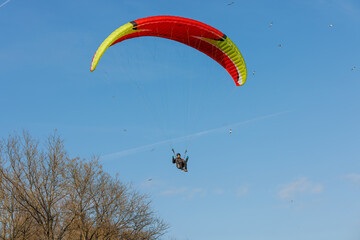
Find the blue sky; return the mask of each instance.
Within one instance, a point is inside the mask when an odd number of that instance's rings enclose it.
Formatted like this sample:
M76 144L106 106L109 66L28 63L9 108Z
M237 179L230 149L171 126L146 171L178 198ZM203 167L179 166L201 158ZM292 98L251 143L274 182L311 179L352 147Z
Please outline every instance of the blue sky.
M200 239L297 240L305 239L326 240L360 240L360 93L360 2L355 0L253 1L212 1L171 1L167 0L107 1L44 1L12 0L0 2L0 105L0 136L5 137L14 131L28 130L43 139L55 129L65 138L69 154L84 157L99 155L104 168L113 175L118 174L123 181L132 183L137 190L150 195L157 213L172 226L164 239ZM154 38L133 39L108 49L93 74L89 71L91 59L98 46L116 28L132 20L152 15L173 15L191 18L204 22L224 32L237 44L247 63L249 78L244 86L236 88L229 74L211 59L195 50L169 40ZM177 170L170 162L172 146L182 154L187 147L189 156L189 173L185 174Z

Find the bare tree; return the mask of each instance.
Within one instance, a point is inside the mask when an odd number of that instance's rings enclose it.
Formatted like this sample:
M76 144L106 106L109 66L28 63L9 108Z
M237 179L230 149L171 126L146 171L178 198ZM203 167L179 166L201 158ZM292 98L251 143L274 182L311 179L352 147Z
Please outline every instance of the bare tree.
M28 239L32 237L34 232L32 226L33 228L33 221L30 215L22 211L16 201L8 190L10 186L6 186L7 182L0 177L0 230L1 228L0 239L2 240L9 239Z
M99 239L156 239L164 234L168 226L155 216L154 212L150 209L150 202L145 195L142 195L132 190L131 186L126 186L117 179L111 178L111 176L103 172L97 158L93 157L90 161L72 161L69 165L69 177L70 183L69 187L73 190L71 194L71 210L77 217L74 223L79 233L79 238L84 240ZM137 238L141 234L142 238Z
M86 240L115 239L134 240L132 239L153 240L159 239L166 231L168 227L162 220L157 217L151 206L151 202L147 196L135 191L131 185L124 185L118 178L114 178L104 172L96 157L89 160L69 157L64 148L63 140L55 133L48 138L45 147L41 147L38 140L30 137L25 131L21 136L15 135L1 142L0 149L0 239L47 239L51 240L74 239Z
M64 149L62 140L55 133L49 137L44 151L40 150L38 140L32 139L28 133L24 132L22 136L10 136L4 147L4 154L2 154L2 159L7 168L2 168L0 173L3 179L8 184L5 184L6 190L11 193L16 202L19 206L21 211L25 212L30 215L40 229L41 237L45 239L62 239L67 229L71 222L63 223L62 211L66 194L64 186L66 183L64 178L67 155Z

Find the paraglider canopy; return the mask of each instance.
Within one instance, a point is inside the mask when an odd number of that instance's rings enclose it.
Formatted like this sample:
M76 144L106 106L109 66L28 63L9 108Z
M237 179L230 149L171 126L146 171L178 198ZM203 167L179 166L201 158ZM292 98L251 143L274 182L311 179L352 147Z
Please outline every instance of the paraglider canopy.
M100 59L104 53L110 46L128 39L145 36L149 36L165 38L179 42L194 48L204 53L216 61L228 71L237 86L240 86L244 84L246 80L247 74L245 62L237 46L224 34L218 30L204 23L194 20L186 18L173 16L152 16L132 21L120 27L107 37L97 50L93 58L90 71L94 71Z

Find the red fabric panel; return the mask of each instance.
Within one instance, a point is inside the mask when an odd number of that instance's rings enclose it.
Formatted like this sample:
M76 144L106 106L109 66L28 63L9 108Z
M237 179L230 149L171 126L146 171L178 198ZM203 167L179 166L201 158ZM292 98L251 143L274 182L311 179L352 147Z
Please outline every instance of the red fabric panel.
M125 36L115 41L112 45L125 40L138 37L149 36L160 37L174 40L192 47L204 53L215 60L227 70L235 81L236 85L238 85L238 73L236 67L225 53L213 45L198 38L201 37L221 41L226 36L218 30L210 26L195 20L180 17L168 16L155 16L140 19L133 21L134 28L146 31L139 31Z

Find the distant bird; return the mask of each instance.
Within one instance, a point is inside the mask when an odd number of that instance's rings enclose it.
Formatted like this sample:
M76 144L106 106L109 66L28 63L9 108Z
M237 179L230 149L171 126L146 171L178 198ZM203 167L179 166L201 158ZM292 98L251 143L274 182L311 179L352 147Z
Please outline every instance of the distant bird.
M112 98L115 98L115 96L112 96Z
M123 129L124 132L127 132L127 129Z
M356 66L353 66L355 67L352 67L351 71L352 69L352 71L355 70Z
M152 148L151 151L152 152L156 149Z
M278 47L282 47L282 44L278 44Z
M229 3L226 5L233 5L235 3L233 2Z
M253 71L252 74L255 75L255 71Z
M230 129L229 132L230 135L232 133L232 129Z
M293 203L293 200L291 200L291 203Z
M152 181L151 177L149 180L148 178L148 181Z
M333 24L329 24L331 25L328 25L328 27L333 27Z
M269 26L270 29L273 25L273 22L271 22Z

